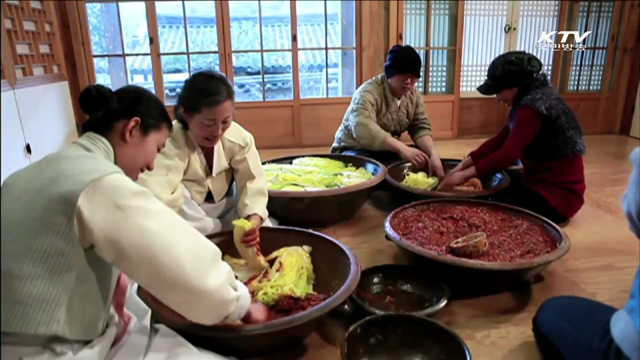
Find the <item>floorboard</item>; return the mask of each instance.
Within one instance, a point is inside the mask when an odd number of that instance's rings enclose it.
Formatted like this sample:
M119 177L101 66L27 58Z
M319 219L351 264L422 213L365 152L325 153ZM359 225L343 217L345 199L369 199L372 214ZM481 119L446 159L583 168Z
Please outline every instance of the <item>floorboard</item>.
M628 159L631 150L638 145L638 140L620 136L588 136L585 160L587 183L586 205L564 230L571 237L572 247L568 254L543 272L544 280L531 286L530 291L525 294L513 292L454 301L434 317L454 330L467 342L474 359L532 360L540 358L531 333L531 319L539 305L547 298L557 295L570 294L593 298L619 308L626 302L634 273L639 261L639 242L629 230L621 208L621 199L632 167ZM383 222L387 214L367 203L353 220L322 230L353 248L363 267L405 261L395 246L384 239ZM333 328L329 335L312 334L304 344L304 349L292 349L290 354L278 354L268 359L286 360L290 359L321 360L340 359L339 351L331 337L338 339L343 328ZM437 145L442 158L461 158L480 144L481 140L438 141ZM266 150L260 152L263 160L294 154L326 153L328 148L308 149Z

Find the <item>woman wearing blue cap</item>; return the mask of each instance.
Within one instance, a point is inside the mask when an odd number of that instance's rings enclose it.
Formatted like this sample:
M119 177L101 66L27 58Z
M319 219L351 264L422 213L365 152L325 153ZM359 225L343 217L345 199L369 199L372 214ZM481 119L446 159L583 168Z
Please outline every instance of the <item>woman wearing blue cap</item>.
M442 178L444 174L440 158L431 135L431 125L425 113L423 97L415 86L421 74L422 62L418 53L410 46L395 45L390 49L384 68L385 72L366 82L358 88L335 136L335 140L331 148L332 153L363 156L377 160L387 165L402 159L410 162L417 168L428 168L430 173ZM416 146L408 146L398 139L407 130Z

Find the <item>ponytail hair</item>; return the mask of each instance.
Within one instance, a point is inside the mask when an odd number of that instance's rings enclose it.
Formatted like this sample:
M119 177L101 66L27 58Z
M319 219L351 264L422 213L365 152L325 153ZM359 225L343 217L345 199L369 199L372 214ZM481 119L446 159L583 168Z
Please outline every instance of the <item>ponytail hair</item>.
M78 99L81 110L90 118L82 124L82 132L93 132L103 136L110 132L115 124L123 120L127 120L137 117L141 119L141 130L146 135L152 131L164 128L171 129L172 123L164 105L153 93L139 86L130 85L120 88L115 92L106 86L97 84L89 86L82 91Z

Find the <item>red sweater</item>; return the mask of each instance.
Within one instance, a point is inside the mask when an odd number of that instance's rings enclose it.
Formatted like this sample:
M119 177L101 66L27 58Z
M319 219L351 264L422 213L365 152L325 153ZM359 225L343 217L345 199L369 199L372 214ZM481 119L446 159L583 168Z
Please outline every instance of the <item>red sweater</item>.
M584 194L586 190L583 159L581 155L562 158L549 162L533 162L525 156L525 150L532 141L542 126L542 122L536 111L529 107L524 106L517 112L512 131L508 124L496 135L483 143L478 149L469 154L480 177L498 172L514 165L519 159L522 163L524 172L522 179L523 185L541 194L553 208L565 217L570 218L576 214L584 204Z

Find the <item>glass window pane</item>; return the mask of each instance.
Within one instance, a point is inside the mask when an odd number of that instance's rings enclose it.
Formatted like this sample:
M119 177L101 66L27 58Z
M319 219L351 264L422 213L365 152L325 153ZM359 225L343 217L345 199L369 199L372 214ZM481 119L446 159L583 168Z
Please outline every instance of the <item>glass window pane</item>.
M427 22L428 2L420 0L407 0L404 4L404 25L403 38L404 44L413 46L414 47L427 47Z
M293 76L291 62L292 52L267 52L263 54L264 58L265 76L265 100L293 100Z
M236 92L236 101L263 101L262 71L262 61L260 53L233 53L233 60L234 88Z
M233 51L240 50L259 50L261 45L260 42L259 1L229 1L229 9L231 37L231 45ZM257 58L260 58L259 53Z
M569 86L568 90L572 92L583 92L600 91L602 86L603 77L606 58L606 50L593 50L577 51L573 50L572 61L569 77Z
M113 3L93 3L86 5L90 34L92 53L96 55L111 54L122 54L122 44L117 4Z
M126 57L128 84L140 86L145 88L155 94L154 81L151 60L151 56L128 56Z
M96 76L96 83L104 85L114 90L127 85L127 77L125 73L124 59L121 57L103 57L99 58L94 58L94 65Z
M457 39L457 12L458 6L457 1L441 0L430 1L432 14L431 18L430 31L430 42L432 47L455 47Z
M163 79L165 95L165 103L168 105L172 105L177 103L177 98L184 82L189 76L188 62L187 55L167 55L161 57L161 61L163 70Z
M157 16L160 52L163 53L187 52L185 37L183 11L182 1L156 1L155 3Z
M145 4L144 2L119 2L119 11L124 43L125 53L130 54L135 54L150 53L149 39L147 21L147 16Z
M557 28L558 20L560 9L560 1L536 1L526 0L520 2L519 21L519 25L517 33L518 38L517 49L532 53L538 57L542 62L544 67L543 70L550 78L552 68L553 56L554 52L552 48L543 48L537 41L543 31L547 32Z
M605 49L597 49L575 50L563 53L566 59L564 63L561 82L566 83L568 92L583 92L600 91L602 87L604 68L606 62L607 54ZM581 1L570 5L569 13L571 14L577 9L577 18L570 17L569 23L577 23L576 27L581 32L592 31L582 43L589 47L601 47L606 48L611 30L614 4L610 1L596 3L592 2Z
M212 51L218 51L217 17L215 5L215 1L184 1L185 5L189 48L189 52Z
M487 68L494 58L505 51L505 41L504 24L508 24L507 12L508 4L507 0L493 0L479 1L466 1L464 7L464 32L462 48L461 92L476 92L477 87L485 80Z
M429 69L429 94L453 94L454 75L455 67L455 50L430 50L429 64L425 67Z
M328 74L329 92L329 97L345 97L352 96L356 88L356 57L355 50L328 50L328 54L329 70Z
M270 0L266 1L260 1L262 20L263 49L268 50L287 49L291 49L291 28L290 1L279 1Z
M300 92L300 96L302 99L309 98L327 97L327 75L325 69L326 59L324 50L302 50L298 52Z
M606 50L593 50L593 56L590 63L592 64L592 72L589 78L589 91L599 91L602 89L602 85L604 74L604 68L606 60Z
M297 30L297 37L299 49L312 48L322 48L326 47L325 36L325 1L321 0L311 0L307 1L297 1L296 4Z
M578 13L577 24L577 28L581 33L587 31L593 31L582 43L587 47L606 47L610 34L613 16L613 11L614 5L613 1L593 2L581 1Z
M355 15L356 9L355 1L351 0L352 1L327 1L327 30L328 28L327 37L328 47L355 47L356 19Z
M201 71L208 70L213 70L220 71L219 54L199 54L190 56L191 68L191 74Z

